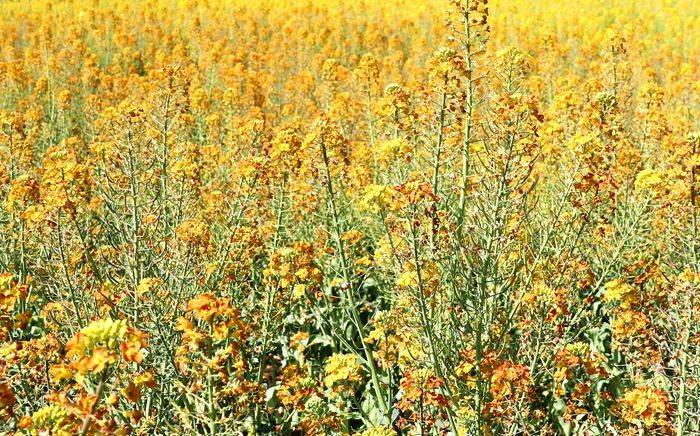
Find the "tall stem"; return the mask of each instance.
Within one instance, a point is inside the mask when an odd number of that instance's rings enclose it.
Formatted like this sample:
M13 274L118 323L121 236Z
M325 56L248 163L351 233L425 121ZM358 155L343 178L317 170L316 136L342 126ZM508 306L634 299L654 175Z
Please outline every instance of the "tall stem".
M321 139L321 147L324 164L326 180L326 187L328 195L328 201L332 217L332 234L339 256L344 281L347 286L345 294L349 303L347 309L358 332L359 337L364 355L369 367L370 375L376 398L381 408L384 415L388 415L389 412L387 404L382 393L381 385L379 379L377 366L373 354L366 344L363 329L361 324L354 297L354 291L349 271L343 243L340 232L340 220L339 215L334 198L334 191L331 177L329 161L327 150L325 143Z

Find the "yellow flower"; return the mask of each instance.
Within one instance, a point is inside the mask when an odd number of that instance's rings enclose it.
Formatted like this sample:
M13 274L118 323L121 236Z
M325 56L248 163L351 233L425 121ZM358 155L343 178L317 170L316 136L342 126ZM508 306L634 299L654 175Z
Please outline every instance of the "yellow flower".
M100 372L115 362L120 356L124 361L140 363L143 357L142 351L146 344L146 335L133 328L129 327L124 320L116 320L108 319L94 321L82 329L66 343L67 358L74 359L69 368L82 375L92 372ZM64 376L68 375L61 368L56 367L55 372L57 376Z
M632 310L624 310L616 314L611 324L613 332L618 339L630 339L643 333L649 322L648 317L643 313Z
M195 219L191 219L182 222L176 229L176 233L179 239L190 246L201 248L208 246L210 237L209 228L203 221Z
M293 289L293 297L296 299L300 298L305 295L306 291L306 285L302 284L296 284Z
M75 418L71 415L62 407L54 405L49 405L37 410L31 417L31 430L32 435L50 434L53 435L69 435L74 433L76 421Z
M127 332L127 323L123 320L119 320L115 321L109 318L102 320L94 321L84 328L68 343L69 355L84 355L90 352L99 346L103 346L112 349L116 348L118 341L126 336Z
M538 281L534 285L531 291L524 294L523 299L524 304L529 305L541 304L548 305L552 305L556 303L556 291L545 283Z
M619 402L620 414L622 419L630 423L641 425L646 428L653 428L657 426L664 426L667 422L668 396L660 390L647 387L637 387L626 392Z
M58 383L65 380L69 379L73 377L73 372L66 366L62 364L51 366L50 371L53 383Z
M368 211L373 213L377 213L386 207L391 205L392 197L391 188L383 185L371 184L364 188L364 191L359 201L358 206L360 210Z
M14 276L9 273L2 273L0 276L0 319L1 319L8 314L11 314L14 307L21 295L19 287L14 283Z
M639 191L656 191L664 185L665 179L664 175L661 173L651 169L646 169L639 172L635 180L635 188Z
M411 156L412 146L405 140L401 138L395 138L379 143L377 149L377 159L378 163L385 165L397 159L404 160Z
M358 382L362 380L361 371L361 367L357 359L357 356L353 354L335 354L326 359L324 370L326 374L324 380L325 385L330 388L340 384L350 384Z
M400 288L409 288L416 285L417 279L417 275L415 271L405 271L398 276L396 281L396 285Z
M162 280L158 278L145 278L141 280L137 287L137 292L140 294L147 294L152 292L156 288L162 284Z
M372 427L360 433L356 433L356 435L363 436L393 436L397 435L396 431L389 427L383 426L375 426L377 427Z
M606 283L603 298L604 301L608 303L619 303L621 308L628 309L634 304L637 299L637 296L634 287L621 279L615 279Z
M29 175L23 174L12 181L6 202L8 211L22 210L32 202L38 200L39 192L39 184L31 177Z

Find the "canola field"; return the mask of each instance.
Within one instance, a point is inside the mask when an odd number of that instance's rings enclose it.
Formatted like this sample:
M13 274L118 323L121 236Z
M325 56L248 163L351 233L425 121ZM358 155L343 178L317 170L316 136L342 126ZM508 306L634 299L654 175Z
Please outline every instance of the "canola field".
M476 435L700 435L700 2L693 0L35 0L0 0L0 434L35 435Z

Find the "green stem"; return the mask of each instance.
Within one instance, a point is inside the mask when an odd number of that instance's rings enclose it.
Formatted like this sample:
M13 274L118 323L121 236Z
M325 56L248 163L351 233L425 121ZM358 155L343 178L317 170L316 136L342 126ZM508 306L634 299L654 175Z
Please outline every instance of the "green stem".
M362 349L369 367L370 375L375 394L376 399L382 409L383 414L388 416L389 409L383 395L379 379L377 366L371 350L367 347L362 327L354 298L353 290L343 243L340 234L340 221L334 198L334 191L331 177L329 161L327 150L325 143L321 140L321 147L325 170L326 182L326 187L328 194L328 200L331 211L333 223L333 238L339 253L339 257L344 281L348 288L344 294L346 295L349 303L347 308L357 329Z

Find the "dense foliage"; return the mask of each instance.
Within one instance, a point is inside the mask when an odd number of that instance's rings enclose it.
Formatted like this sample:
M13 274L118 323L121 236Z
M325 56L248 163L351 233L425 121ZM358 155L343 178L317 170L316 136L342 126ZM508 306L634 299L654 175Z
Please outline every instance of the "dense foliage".
M8 0L0 2L0 432L26 434L232 434L687 435L700 433L700 198L700 3L693 0L424 0L420 1L208 0Z

